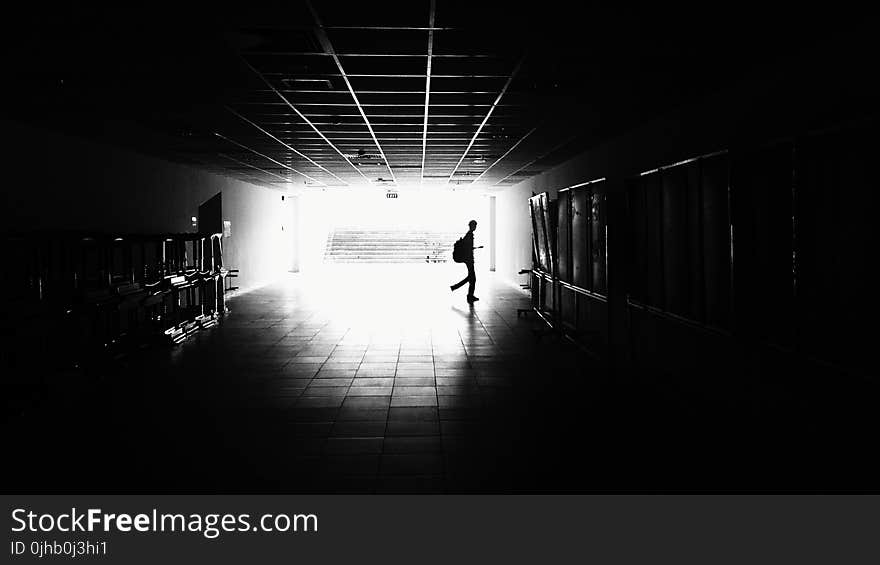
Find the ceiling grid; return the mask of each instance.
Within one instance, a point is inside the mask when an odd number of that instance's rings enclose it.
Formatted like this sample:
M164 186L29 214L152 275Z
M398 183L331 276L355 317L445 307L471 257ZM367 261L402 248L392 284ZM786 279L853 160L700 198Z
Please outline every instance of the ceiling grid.
M531 11L512 10L502 1L414 0L369 3L346 0L292 0L276 10L213 10L137 28L120 24L58 21L36 40L21 41L9 56L15 88L7 89L7 112L15 117L270 186L327 189L384 186L405 189L501 190L546 170L581 151L594 147L736 80L738 70L753 68L777 38L773 25L746 45L736 41L736 30L700 32L670 18L623 16L593 6L588 29L563 6L543 5Z

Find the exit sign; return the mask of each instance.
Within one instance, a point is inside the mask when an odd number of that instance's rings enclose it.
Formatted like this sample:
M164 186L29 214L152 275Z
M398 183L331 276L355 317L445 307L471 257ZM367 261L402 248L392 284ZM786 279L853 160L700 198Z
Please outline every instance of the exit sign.
M386 193L386 198L398 198L398 193L394 192L390 192Z

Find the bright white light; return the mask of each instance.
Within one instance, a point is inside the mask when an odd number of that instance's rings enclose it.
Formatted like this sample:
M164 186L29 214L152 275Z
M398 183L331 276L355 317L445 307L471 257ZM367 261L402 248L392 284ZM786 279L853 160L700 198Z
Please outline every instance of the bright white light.
M464 191L398 191L398 198L386 198L387 188L353 187L347 190L302 193L301 198L300 225L298 231L303 272L318 269L322 266L328 234L336 227L354 227L380 229L402 229L448 231L463 235L468 229L468 222L473 219L479 224L475 237L475 245L489 244L488 201L482 195ZM478 251L477 260L481 261L480 252L488 265L488 249Z
M440 264L323 264L296 278L291 291L309 297L309 302L340 327L368 327L373 332L387 332L394 335L405 335L410 338L416 335L415 328L421 327L437 329L470 315L470 307L466 301L467 284L453 293L449 286L467 276L466 266L455 263ZM478 255L476 295L480 296L491 275L481 268ZM459 338L453 328L451 335L454 341ZM434 341L441 339L440 335L434 335Z

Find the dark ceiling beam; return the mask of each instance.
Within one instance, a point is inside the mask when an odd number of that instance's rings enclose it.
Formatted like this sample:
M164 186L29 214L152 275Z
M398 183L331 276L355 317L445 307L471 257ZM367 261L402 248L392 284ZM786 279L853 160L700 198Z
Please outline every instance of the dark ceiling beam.
M302 89L278 89L283 93L302 93L325 94L348 94L347 90L334 90ZM421 95L425 92L421 90L414 90L410 91L404 90L361 90L360 94L383 94ZM439 91L435 90L432 94L439 95L469 95L473 94L478 95L482 95L495 94L495 91ZM271 90L256 89L251 91L261 93L270 92L274 92Z
M300 79L339 78L418 78L422 79L427 77L423 74L379 73L380 74L365 73L346 73L342 71L339 73L314 73L297 75ZM460 78L464 79L481 78L489 78L506 79L509 75L499 74L434 74L432 78ZM290 73L280 72L265 72L265 76L290 76Z
M258 56L262 55L271 56L313 56L330 57L330 53L320 52L273 51L264 51L256 50L254 51L244 51L243 54L250 56ZM421 53L372 53L336 53L340 57L377 57L400 58L426 58L426 55ZM464 58L487 59L503 59L508 57L502 55L486 54L460 54L435 54L431 56L434 58L446 58L457 59ZM433 30L427 32L433 34Z
M424 116L422 142L421 162L420 173L420 186L423 182L427 147L427 140L430 100L430 89L432 62L434 30L428 32L426 75L425 95L424 104ZM435 11L436 5L434 0L430 0L429 19L429 27L434 28Z
M295 112L298 117L304 121L329 145L354 169L368 182L370 182L364 173L346 157L344 153L317 128L312 121L301 112L282 94L277 90L265 76L245 59L242 57L244 64L255 74L283 101Z
M262 157L284 168L300 175L315 183L324 186L328 186L323 182L318 180L292 167L255 150L247 146L229 138L219 133L215 132L214 135L250 152Z
M430 118L430 125L451 128L460 128L461 133L466 133L469 139L474 127L479 125L481 116L462 115L454 116L446 116L450 121L435 121L439 116L432 114ZM298 127L304 125L300 122L285 121L290 115L261 114L261 122L268 125L292 125ZM373 121L373 126L398 126L406 128L416 126L421 130L422 120L409 122L393 121ZM346 128L352 128L359 124L347 122L331 121L318 119L313 122L317 125ZM483 129L507 127L519 127L518 123L510 119L500 120L496 117L495 123L486 125ZM394 117L400 119L417 117L421 119L421 115L395 115ZM439 133L454 133L448 130ZM334 119L339 115L333 115ZM369 134L364 130L365 135Z
M386 30L393 31L397 30L424 31L447 31L466 30L466 28L458 27L437 27L431 28L407 26L347 26L331 25L325 27L325 29L334 30ZM275 23L267 24L250 23L242 26L243 29L252 30L310 31L314 27L299 25L280 25Z
M433 114L432 118L460 118L464 119L471 118L480 118L483 114ZM423 114L419 113L415 114L411 113L405 114L374 114L374 118L380 118L384 117L391 118L421 118ZM360 114L342 114L320 113L311 112L307 115L315 117L339 118L350 117L360 117ZM281 118L286 116L283 114L261 114L268 118ZM298 113L297 116L304 116ZM507 117L513 118L511 115Z
M467 119L471 118L478 119L485 116L482 114L459 114L448 113L444 114L432 114L431 118L440 118ZM360 114L346 114L328 113L310 112L306 115L314 117L337 118L356 118L361 117ZM420 118L424 117L422 113L408 113L404 114L373 114L374 118ZM292 114L283 114L261 113L261 115L267 119L288 117ZM354 125L352 124L344 124L340 123L339 125ZM515 118L512 116L504 116L508 118ZM463 126L468 124L459 124ZM422 123L418 122L419 126Z
M348 185L349 183L335 174L306 155L283 141L254 122L239 113L230 107L226 106L227 110L242 120L251 125L292 152L305 159L320 169L344 184Z
M324 50L331 54L343 80L348 88L369 131L391 177L391 181L396 184L396 178L391 166L377 138L370 122L363 109L338 57L335 52L319 16L312 3L311 0L305 0L311 12L316 25L315 31L319 42Z
M360 107L423 107L426 105L421 103L387 103L383 104L375 103L362 103ZM298 106L323 107L329 106L346 107L356 107L356 104L332 103L298 103ZM284 106L285 104L278 102L246 101L234 102L239 105L257 106L261 105L268 106ZM494 106L491 104L447 104L442 103L438 104L434 104L434 107L468 107L486 108ZM525 106L524 104L501 104L496 107L520 107Z
M336 30L383 30L392 31L397 30L420 31L449 31L458 30L462 28L450 27L424 27L402 26L326 26L325 29Z

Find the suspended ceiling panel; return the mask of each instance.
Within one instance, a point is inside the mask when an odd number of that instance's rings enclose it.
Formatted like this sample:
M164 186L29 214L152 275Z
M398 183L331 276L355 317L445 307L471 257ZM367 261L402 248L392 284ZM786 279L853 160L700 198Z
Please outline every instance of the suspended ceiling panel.
M698 26L691 25L693 14L616 12L546 1L520 7L508 2L457 2L445 0L357 2L293 0L282 8L142 15L138 17L73 6L57 13L20 16L4 50L8 83L4 96L4 112L10 117L136 149L267 186L354 187L368 185L412 189L502 189L549 169L578 153L737 79L750 69L764 65L793 45L784 16L755 18L706 13Z

